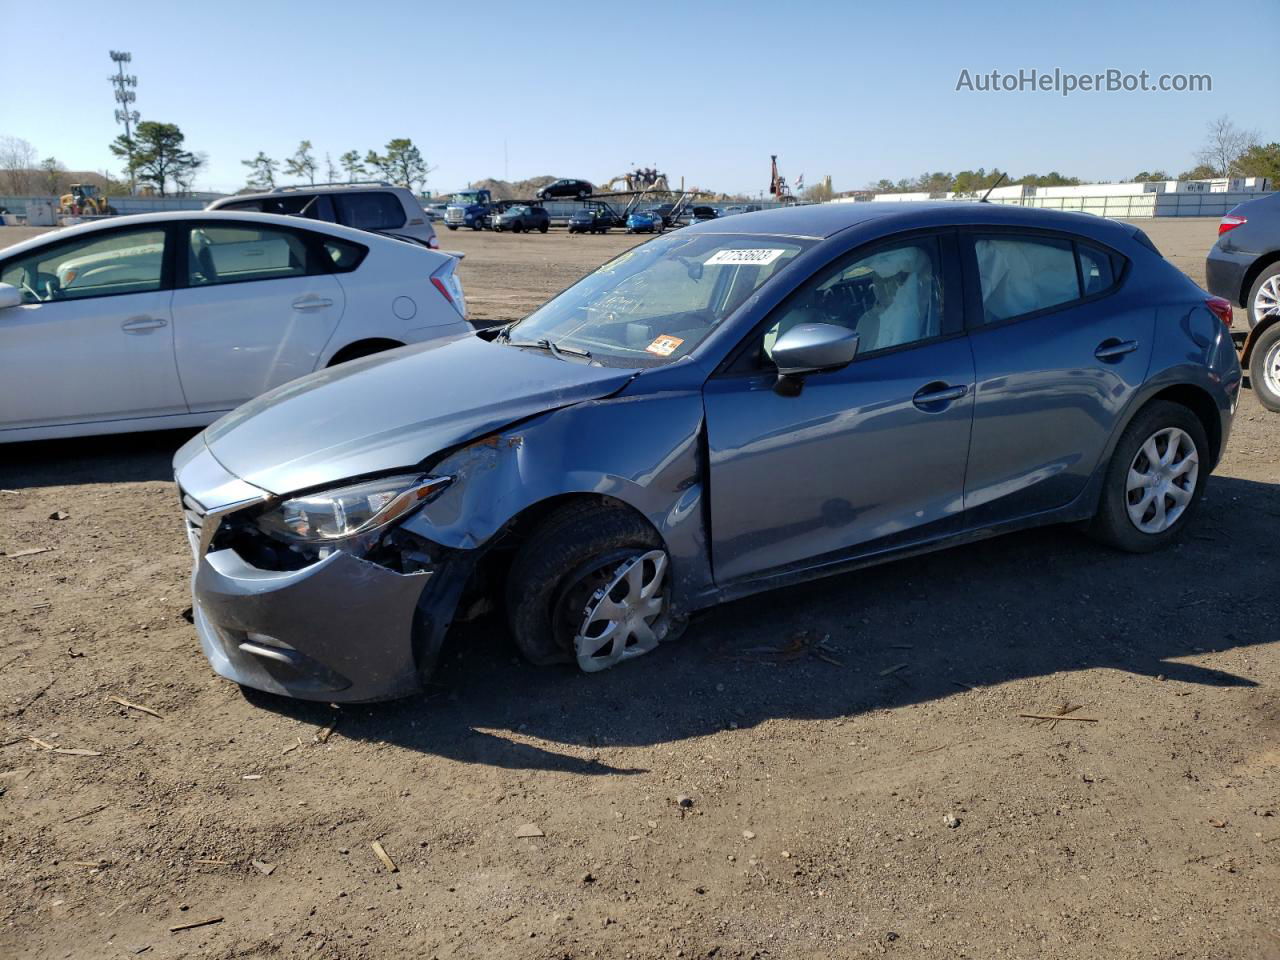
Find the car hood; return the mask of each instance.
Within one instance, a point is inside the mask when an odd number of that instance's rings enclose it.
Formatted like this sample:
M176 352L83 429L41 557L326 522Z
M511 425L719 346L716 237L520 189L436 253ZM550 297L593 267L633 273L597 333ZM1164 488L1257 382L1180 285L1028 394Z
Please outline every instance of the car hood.
M543 352L501 345L470 334L459 339L409 347L353 361L300 378L260 396L220 419L201 435L212 455L231 473L271 493L281 494L338 482L354 477L412 466L438 452L536 414L613 394L634 377L634 371L561 360Z

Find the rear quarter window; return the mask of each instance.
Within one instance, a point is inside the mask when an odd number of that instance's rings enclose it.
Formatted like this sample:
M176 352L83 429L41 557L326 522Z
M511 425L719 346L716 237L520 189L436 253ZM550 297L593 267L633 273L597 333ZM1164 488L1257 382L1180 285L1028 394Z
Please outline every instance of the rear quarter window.
M394 229L404 226L406 218L402 204L394 194L383 192L367 192L369 193L334 194L332 198L339 222L358 229L371 230Z

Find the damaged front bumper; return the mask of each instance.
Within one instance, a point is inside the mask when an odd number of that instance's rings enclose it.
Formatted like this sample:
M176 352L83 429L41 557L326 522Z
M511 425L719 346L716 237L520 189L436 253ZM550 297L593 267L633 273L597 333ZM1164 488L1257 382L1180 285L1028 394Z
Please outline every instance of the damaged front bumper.
M452 552L436 568L403 573L339 548L298 570L263 569L218 542L217 527L239 510L260 504L264 498L245 498L245 488L205 451L177 472L195 560L193 575L193 619L203 651L216 673L245 686L295 698L336 702L356 702L391 699L418 692L432 669L470 566L468 552ZM235 502L220 506L216 498L234 494Z
M193 590L195 623L203 650L217 673L246 686L303 699L361 701L393 698L415 692L422 685L413 642L415 614L421 597L434 575L431 571L402 575L339 550L302 570L286 572L259 570L228 549L207 553L197 564Z

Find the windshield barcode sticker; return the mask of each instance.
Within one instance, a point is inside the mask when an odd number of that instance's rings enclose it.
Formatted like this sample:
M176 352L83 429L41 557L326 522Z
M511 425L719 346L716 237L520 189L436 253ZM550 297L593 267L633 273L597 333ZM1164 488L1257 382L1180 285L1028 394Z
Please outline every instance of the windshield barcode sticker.
M733 264L742 264L765 265L770 264L784 253L784 249L730 249L717 252L705 261L706 265Z

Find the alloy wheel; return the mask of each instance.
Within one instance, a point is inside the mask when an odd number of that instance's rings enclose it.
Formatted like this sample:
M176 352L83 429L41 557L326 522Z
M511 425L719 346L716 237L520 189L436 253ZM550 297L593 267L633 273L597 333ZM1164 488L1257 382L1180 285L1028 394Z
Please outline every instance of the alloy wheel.
M1271 277L1262 284L1257 291L1254 298L1254 314L1255 322L1269 316L1280 315L1280 273Z
M1195 494L1199 471L1198 449L1190 435L1178 427L1167 427L1155 432L1140 446L1131 463L1126 480L1126 505L1129 519L1139 531L1149 534L1159 534L1173 526L1184 512Z
M601 584L591 593L586 603L582 619L573 640L574 656L583 672L598 672L653 650L669 632L668 599L666 591L667 556L664 550L650 550L619 562L613 561L589 574L584 580Z
M1273 395L1280 396L1280 340L1277 340L1271 347L1264 358L1262 370L1266 385Z

